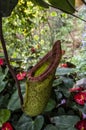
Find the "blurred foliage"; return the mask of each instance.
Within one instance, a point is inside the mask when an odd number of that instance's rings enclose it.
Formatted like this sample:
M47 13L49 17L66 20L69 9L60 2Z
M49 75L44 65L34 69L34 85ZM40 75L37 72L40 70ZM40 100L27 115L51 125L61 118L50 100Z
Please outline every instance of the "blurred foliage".
M71 61L76 65L76 69L79 77L80 78L86 77L86 55L85 57L86 53L86 47L81 47L80 51L76 52L76 55L75 53L74 57L71 58Z
M18 4L17 5L13 11L10 17L6 18L3 18L3 29L5 38L7 45L8 52L9 56L9 58L17 58L22 60L23 62L23 68L25 65L27 69L28 67L29 66L34 64L38 61L36 60L40 58L48 51L49 51L54 41L60 39L63 43L68 42L68 39L66 39L67 35L69 35L69 32L73 29L73 25L74 25L72 21L71 16L66 15L68 14L63 13L58 10L52 8L48 9L44 9L44 8L38 6L34 6L34 4L33 3L29 1L19 0ZM64 45L65 44L62 44L63 48L65 48ZM33 49L35 50L33 53ZM1 56L4 54L0 54Z

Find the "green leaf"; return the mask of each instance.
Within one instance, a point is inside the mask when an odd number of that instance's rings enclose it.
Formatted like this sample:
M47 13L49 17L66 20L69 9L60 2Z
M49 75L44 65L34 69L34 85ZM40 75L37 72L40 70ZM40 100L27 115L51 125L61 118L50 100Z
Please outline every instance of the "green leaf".
M67 13L71 13L71 14L75 12L75 9L74 8L75 8L75 0L69 0L69 2L67 0L48 0L51 5L52 6L65 12L67 12ZM71 6L71 5L73 5ZM73 7L72 7L73 6Z
M49 101L44 111L50 111L55 108L56 104L55 100L51 99L49 99Z
M57 90L55 90L55 93L57 100L61 100L63 96L62 93Z
M62 82L62 79L60 78L53 81L53 87L55 86L59 86Z
M16 90L11 97L11 99L9 101L7 108L13 111L17 109L21 108L20 101L18 94L18 90ZM21 90L22 94L23 95L25 91L25 84L24 82L21 86Z
M68 68L57 68L56 73L56 75L64 75L68 74L75 73L75 69L70 68L72 69Z
M48 124L44 130L57 130L57 127L52 125L53 124L49 124L49 126Z
M44 120L43 116L37 116L35 120L31 120L33 119L29 117L24 115L24 113L19 120L16 127L17 130L41 130L42 126L43 126Z
M34 130L41 130L42 126L43 126L44 120L43 116L37 116L34 122Z
M32 119L32 118L29 117L24 115L24 113L20 118L17 124L16 129L17 130L34 130L33 123L34 123Z
M18 0L0 0L0 16L5 17L9 16L11 13L13 9L16 5L18 2Z
M9 119L11 114L9 110L5 109L0 109L0 128L4 122L5 123L8 119Z
M57 89L60 91L64 94L64 96L68 98L70 96L70 92L69 89L73 87L74 83L73 79L65 77L66 76L63 76L60 78L62 82L62 84L58 86L58 78L57 81ZM58 94L57 92L59 91L55 92L57 93L56 96L57 94L57 100L58 98ZM55 80L55 84L56 86L56 82Z
M5 78L5 76L0 70L0 82L4 80L3 79Z
M9 68L7 67L5 70L5 75L6 77L9 71Z
M64 77L62 77L62 79L64 83L65 88L69 88L68 89L73 87L74 83L73 79Z
M64 108L60 107L58 109L58 115L61 115L59 116L64 115L66 114Z
M7 95L0 95L0 107L3 108L7 108L8 100L9 102L9 94L5 94Z
M0 84L0 92L3 91L6 86L7 81L1 81Z
M82 106L78 104L77 103L74 107L73 105L73 108L78 110L82 113L85 113L86 115L86 104L85 102L84 106Z
M10 100L9 101L7 108L13 111L17 109L21 108L20 101L18 95L18 91L16 90L13 94Z
M6 67L5 72L4 74L0 68L0 82L2 82L4 80L8 73L9 69L7 68Z
M51 118L51 122L55 124L57 127L57 129L62 130L74 130L74 128L75 124L81 119L77 116L71 116L67 115L64 115L60 116ZM71 128L73 129L70 129Z

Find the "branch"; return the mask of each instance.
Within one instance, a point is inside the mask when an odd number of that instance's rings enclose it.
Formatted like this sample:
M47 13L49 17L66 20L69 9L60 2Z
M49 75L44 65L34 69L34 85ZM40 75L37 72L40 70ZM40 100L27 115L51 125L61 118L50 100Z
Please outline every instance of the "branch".
M3 50L6 62L7 66L8 66L9 70L11 73L17 85L18 89L18 93L20 100L21 106L23 103L23 99L22 95L19 81L18 81L15 73L10 64L7 51L6 46L6 45L3 34L2 25L2 17L0 15L0 38Z

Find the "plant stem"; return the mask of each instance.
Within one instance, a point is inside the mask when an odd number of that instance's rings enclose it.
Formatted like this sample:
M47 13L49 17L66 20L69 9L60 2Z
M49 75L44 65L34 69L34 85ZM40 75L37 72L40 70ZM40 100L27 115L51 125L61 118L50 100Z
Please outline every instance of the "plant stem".
M15 81L18 88L18 93L20 100L21 106L23 103L23 97L21 91L20 85L19 81L18 81L15 73L13 69L10 64L7 51L6 46L6 45L3 34L2 25L2 17L0 17L0 38L3 50L5 58L6 63L9 69L9 70L11 73Z

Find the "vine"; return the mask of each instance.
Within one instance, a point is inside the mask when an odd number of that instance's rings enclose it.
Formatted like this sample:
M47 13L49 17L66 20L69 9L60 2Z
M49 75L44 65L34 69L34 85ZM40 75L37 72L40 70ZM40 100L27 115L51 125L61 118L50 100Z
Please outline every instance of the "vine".
M3 50L5 58L6 63L9 69L9 70L11 73L17 85L18 89L18 93L20 100L21 106L23 103L23 97L21 91L20 85L19 81L18 81L15 73L13 69L10 64L7 51L6 47L6 43L4 39L2 25L2 17L0 17L0 38Z

